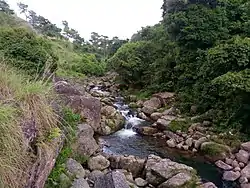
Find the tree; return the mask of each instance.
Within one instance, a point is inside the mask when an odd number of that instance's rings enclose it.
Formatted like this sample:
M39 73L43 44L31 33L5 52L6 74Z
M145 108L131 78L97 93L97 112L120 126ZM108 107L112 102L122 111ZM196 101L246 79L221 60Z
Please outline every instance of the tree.
M27 21L28 17L28 5L24 4L20 2L16 4L18 5L20 12L20 14L24 14L26 18Z
M8 14L14 14L14 11L11 9L10 8L9 4L4 0L0 0L0 11L1 11Z

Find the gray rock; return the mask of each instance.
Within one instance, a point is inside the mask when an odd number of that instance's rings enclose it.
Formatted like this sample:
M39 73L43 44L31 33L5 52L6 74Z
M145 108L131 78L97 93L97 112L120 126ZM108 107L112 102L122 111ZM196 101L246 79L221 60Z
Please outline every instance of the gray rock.
M142 112L138 114L138 117L144 120L149 121L150 121L150 118L145 115L146 114Z
M186 184L191 181L192 181L192 176L188 173L180 173L176 175L169 179L165 182L159 186L157 187L160 188L169 188L180 187Z
M233 167L227 164L220 160L216 162L215 165L220 168L226 171L234 169L233 168Z
M90 156L94 154L99 148L99 147L96 141L93 136L94 135L94 131L93 131L92 127L86 124L80 124L82 125L78 125L77 138L75 143L74 143L72 148L74 148L75 149L77 154L84 156Z
M88 182L83 178L78 179L74 180L73 184L72 184L71 188L90 188Z
M164 133L166 137L166 138L171 139L172 139L176 142L179 143L184 141L183 137L180 136L170 131L164 131Z
M160 99L159 99L155 97L154 97L149 100L144 102L143 106L146 107L151 107L157 109L161 107L162 105Z
M175 116L169 115L165 115L160 118L164 119L168 121L172 121L178 118Z
M90 160L88 162L88 166L90 170L103 170L109 167L110 163L109 160L108 160L103 156L102 155L98 155L98 156L90 158Z
M226 164L231 165L232 165L233 161L233 159L227 158L226 157L225 162Z
M201 185L201 188L217 188L217 186L215 186L215 184L211 182L207 182L207 183Z
M186 145L190 147L192 147L193 143L193 139L192 138L188 138L185 142Z
M142 172L144 168L145 160L146 159L141 159L137 157L130 155L130 156L112 155L110 157L109 155L110 167L113 169L124 169L132 173L133 175L133 177L139 177Z
M245 166L245 164L241 162L239 164L240 168L244 168Z
M237 160L234 160L232 164L232 165L234 168L239 167L239 164Z
M126 182L126 178L123 173L122 173L118 171L113 171L103 176L97 178L94 185L94 188L129 188L129 184Z
M223 179L227 181L236 181L241 175L241 173L237 171L238 172L230 171L225 171L223 175Z
M152 120L157 121L160 117L161 119L162 113L156 112L152 114L150 115L152 116L150 116Z
M248 183L248 179L246 177L242 177L242 175L239 179L239 183L241 184L245 184Z
M248 183L246 184L241 184L241 188L250 188L250 184Z
M168 92L164 92L160 93L157 93L152 96L157 98L161 101L161 105L164 106L167 104L169 104L173 99L175 95L174 93Z
M196 141L195 140L194 147L197 149L199 149L201 145L207 141L207 138L205 137L203 137L201 138Z
M174 107L169 108L171 109L166 110L161 114L165 115L169 115L176 116L179 112L179 110Z
M93 182L98 178L104 175L104 173L98 170L96 170L92 171L89 175L88 173L88 177L87 175L88 179L92 181Z
M250 152L250 141L248 142L242 143L241 146L242 149L247 151Z
M143 187L147 186L148 182L145 180L141 178L137 178L136 177L135 182L138 187Z
M246 167L242 169L241 174L242 176L247 178L250 179L250 162Z
M240 162L247 164L250 156L248 152L244 150L240 150L236 155L236 159Z
M166 129L171 122L172 121L170 121L163 119L158 119L157 122L157 128L160 130L166 130Z
M70 159L67 160L66 165L67 173L71 176L73 176L77 178L84 178L85 176L85 171L81 164L76 161L75 160L70 158Z
M74 111L80 114L82 118L86 119L86 122L92 127L94 131L97 131L100 126L101 116L101 103L99 99L91 97L74 96L70 96L66 102Z
M174 139L171 139L167 141L167 143L168 147L173 148L174 148L176 147L176 143Z
M158 131L158 129L152 127L146 126L144 127L140 127L136 128L136 132L139 134L147 136L151 136L157 133Z
M237 167L235 168L234 169L235 172L239 171L240 173L241 169L240 167Z
M185 145L184 144L183 148L186 152L189 148L189 146Z
M192 172L194 170L193 168L186 165L177 163L172 161L168 159L162 159L162 160L151 167L152 172L154 172L158 175L166 179L168 179L172 177L178 173L183 172Z

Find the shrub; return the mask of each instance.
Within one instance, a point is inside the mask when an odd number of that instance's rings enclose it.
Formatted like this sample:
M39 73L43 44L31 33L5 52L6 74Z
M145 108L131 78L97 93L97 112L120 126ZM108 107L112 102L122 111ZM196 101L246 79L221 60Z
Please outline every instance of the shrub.
M49 66L52 72L56 69L57 65L56 63L57 57L52 53L52 49L50 43L43 38L38 36L34 33L23 28L0 28L0 50L4 56L10 59L8 62L13 66L17 67L20 69L25 70L28 74L33 75L41 74L44 72L45 68Z

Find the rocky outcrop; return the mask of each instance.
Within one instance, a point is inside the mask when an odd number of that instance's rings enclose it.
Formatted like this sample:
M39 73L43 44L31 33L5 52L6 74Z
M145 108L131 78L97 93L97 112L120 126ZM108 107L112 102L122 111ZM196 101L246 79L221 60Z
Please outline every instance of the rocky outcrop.
M94 98L90 97L76 96L69 96L68 99L67 105L69 105L73 110L75 112L79 114L80 114L83 119L86 119L86 122L92 127L94 131L97 131L100 126L101 118L101 103L99 99Z
M93 137L94 133L94 131L91 126L90 126L87 124L80 124L79 126L78 124L77 136L76 140L74 144L72 144L72 148L74 149L75 153L76 153L83 156L90 156L94 154L99 148L99 147L96 141Z

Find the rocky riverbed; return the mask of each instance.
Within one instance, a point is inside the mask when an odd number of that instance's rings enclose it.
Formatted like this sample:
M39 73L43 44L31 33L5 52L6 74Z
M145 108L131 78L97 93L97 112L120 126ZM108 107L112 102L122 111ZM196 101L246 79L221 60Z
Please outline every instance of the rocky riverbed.
M188 118L181 115L178 109L174 106L175 94L167 92L154 94L149 100L136 100L136 96L129 96L130 106L134 108L137 114L133 114L133 117L142 119L149 123L140 126L125 124L126 118L122 109L118 110L117 103L117 98L119 95L119 87L114 82L115 74L109 74L108 76L96 79L88 79L77 84L70 81L60 80L55 80L55 90L62 98L65 104L81 115L87 122L78 126L77 139L74 145L75 151L80 155L89 157L88 163L84 167L76 161L69 159L66 165L69 173L62 175L62 181L70 180L74 179L72 187L94 187L98 188L113 187L158 187L162 188L167 187L217 187L211 182L203 184L195 169L189 166L167 159L154 155L149 155L139 158L133 155L117 155L107 154L102 152L103 146L98 145L98 141L94 135L101 135L105 136L110 135L124 128L124 126L130 126L130 134L137 134L148 137L163 142L166 148L173 148L176 150L188 152L198 155L205 156L208 160L213 162L219 169L223 170L223 179L232 182L238 182L242 188L250 187L248 183L250 176L249 156L250 150L250 143L242 143L240 150L237 148L233 150L224 143L218 142L220 136L216 135L212 130L212 122L196 116ZM133 112L124 110L128 114ZM195 106L190 110L195 111Z

